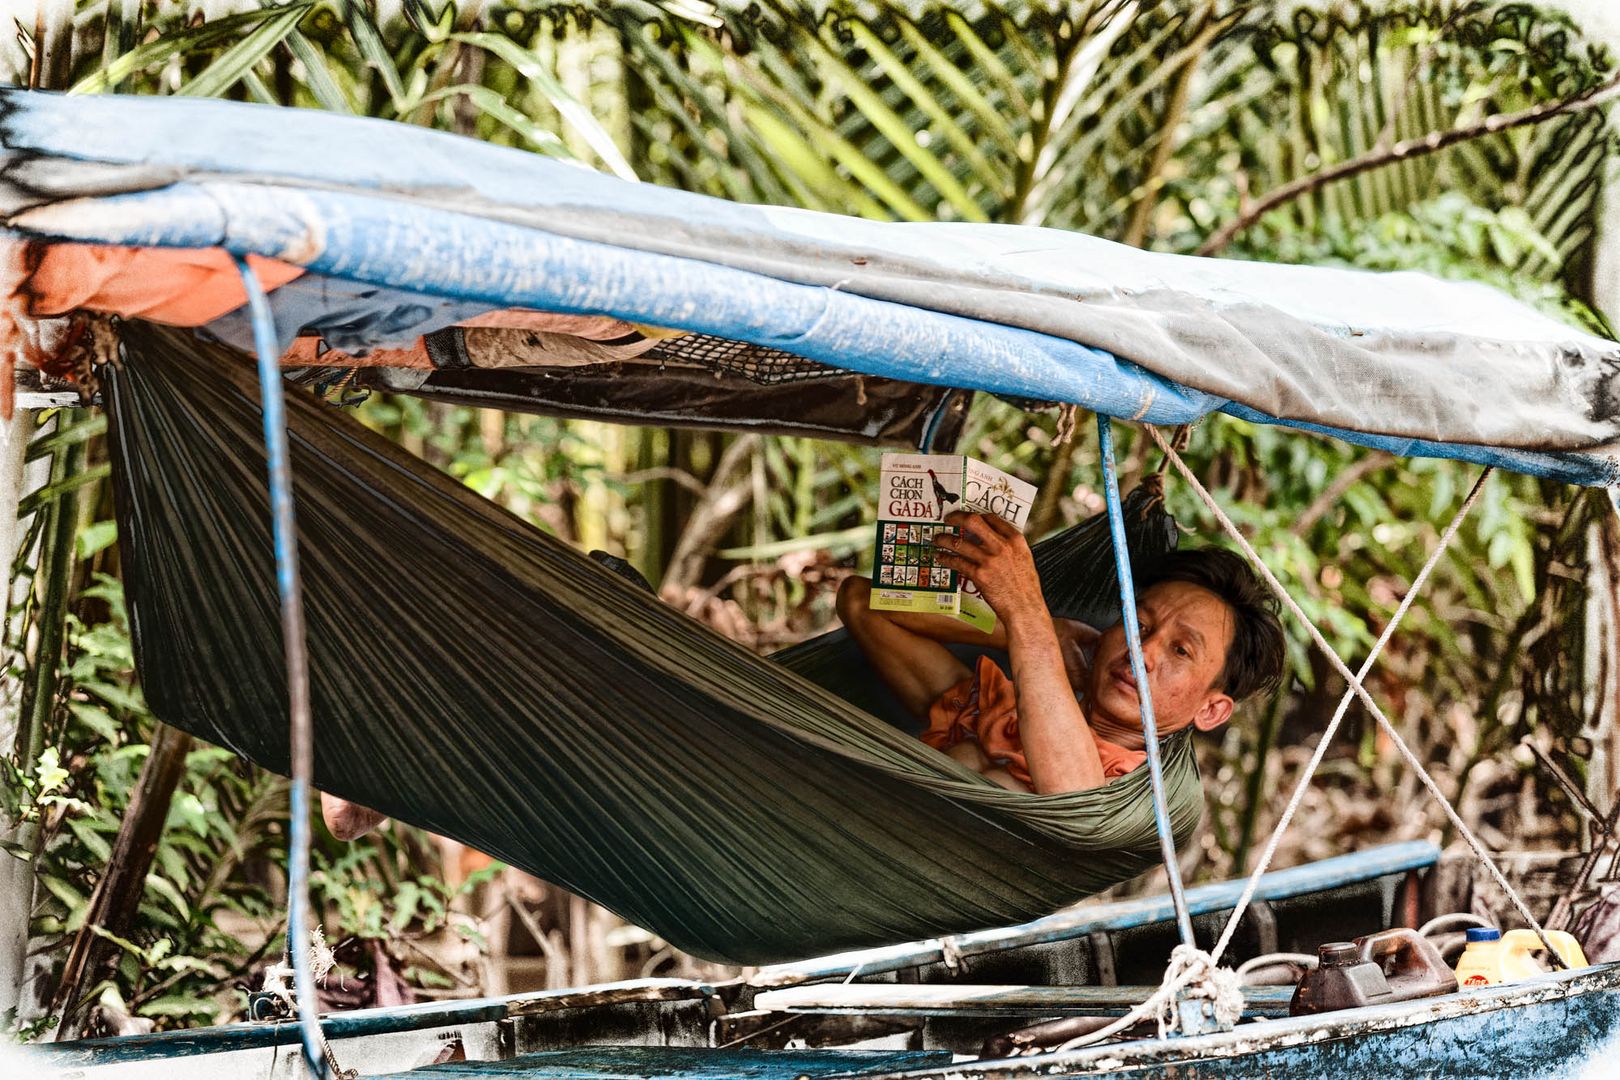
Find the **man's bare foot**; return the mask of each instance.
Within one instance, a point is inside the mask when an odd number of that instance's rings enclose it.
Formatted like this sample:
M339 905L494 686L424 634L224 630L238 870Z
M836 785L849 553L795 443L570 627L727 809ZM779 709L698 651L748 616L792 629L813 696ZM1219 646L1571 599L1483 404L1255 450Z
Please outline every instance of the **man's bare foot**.
M365 835L386 820L386 815L360 805L323 792L321 796L322 817L327 827L337 840L351 841Z

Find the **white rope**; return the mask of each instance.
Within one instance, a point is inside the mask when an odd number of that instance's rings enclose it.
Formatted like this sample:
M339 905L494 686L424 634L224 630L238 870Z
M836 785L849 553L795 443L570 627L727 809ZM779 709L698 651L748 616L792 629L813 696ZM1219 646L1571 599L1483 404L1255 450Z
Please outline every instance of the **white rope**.
M1223 1030L1230 1030L1241 1017L1245 1003L1241 982L1236 972L1228 968L1218 968L1210 954L1183 942L1173 948L1164 980L1157 991L1123 1016L1102 1028L1070 1040L1054 1048L1052 1053L1059 1053L1103 1041L1145 1019L1152 1018L1157 1022L1159 1038L1165 1038L1179 1030L1181 1023L1179 1003L1180 992L1186 988L1185 999L1209 1000L1214 1020Z
M1325 658L1362 702L1454 826L1486 868L1521 917L1534 931L1553 957L1557 954L1540 923L1488 853L1483 844L1457 812L1427 770L1371 695L1257 554L1246 539L1176 452L1151 425L1143 425L1182 476L1222 526L1246 554L1269 587L1284 605L1301 623ZM1559 967L1568 966L1558 957Z
M1175 946L1165 978L1156 992L1115 1021L1090 1033L1072 1039L1054 1048L1051 1053L1059 1053L1103 1041L1147 1018L1160 1016L1166 1006L1173 1008L1176 994L1199 977L1215 970L1208 954L1182 943ZM1185 951L1195 953L1206 962L1201 965L1182 960L1178 963L1178 955ZM1235 977L1234 973L1226 970L1225 974ZM1165 1034L1161 1019L1161 1037Z
M1355 694L1353 689L1346 691L1324 732L1261 856L1208 959L1209 970L1213 970L1230 942L1277 850L1281 838L1296 812L1323 757ZM1441 536L1440 540L1363 664L1358 678L1364 678L1391 637L1454 537L1469 510L1476 501L1491 470L1487 467ZM1177 972L1168 971L1160 991L1114 1023L1063 1044L1058 1050L1070 1049L1099 1042L1158 1012L1182 985L1191 981L1192 972L1182 979ZM1175 452L1167 447L1157 430L1149 426L1148 431L1167 453L1167 460L1173 460L1186 472ZM1240 968L1233 978L1238 980L1244 969ZM1251 549L1250 557L1258 561Z
M1160 1005L1157 1019L1160 1038L1165 1038L1179 1031L1182 1025L1182 1001L1209 1001L1214 1024L1221 1030L1231 1030L1242 1016L1244 1001L1240 980L1234 971L1217 967L1211 954L1182 943L1173 949L1166 975L1184 984L1185 992ZM1187 979L1180 979L1183 972L1187 973Z
M1356 695L1352 687L1343 694L1331 719L1324 729L1310 759L1298 780L1287 804L1219 937L1212 954L1218 961L1228 946L1263 876L1267 871L1277 851L1282 837L1292 821L1331 742ZM1365 659L1357 675L1358 681L1365 679L1448 548L1468 513L1481 494L1492 469L1486 467L1441 535L1437 544L1413 581L1392 617Z

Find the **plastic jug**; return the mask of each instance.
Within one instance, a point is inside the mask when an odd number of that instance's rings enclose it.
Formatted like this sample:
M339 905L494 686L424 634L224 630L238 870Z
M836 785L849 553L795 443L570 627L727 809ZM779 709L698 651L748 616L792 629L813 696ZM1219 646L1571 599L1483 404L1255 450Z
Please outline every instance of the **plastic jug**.
M1456 975L1462 987L1476 987L1511 982L1544 973L1550 968L1537 956L1546 951L1534 930L1516 929L1504 935L1493 929L1476 928L1467 930L1467 943L1456 969ZM1573 969L1589 966L1579 944L1568 932L1547 930L1547 937L1567 966Z
M1379 965L1386 977L1392 1000L1401 1001L1455 992L1458 988L1458 979L1433 944L1412 929L1400 927L1356 939L1362 960Z
M1289 1012L1294 1016L1326 1012L1387 1002L1395 1000L1380 964L1363 960L1361 946L1351 942L1334 942L1321 945L1318 950L1318 966L1305 974L1298 984L1290 1003Z
M1515 977L1523 978L1553 970L1553 965L1545 957L1546 949L1534 930L1522 928L1512 930L1503 935L1502 946L1508 958L1505 962L1513 965L1515 970L1524 972ZM1589 966L1581 945L1572 935L1564 931L1548 930L1546 936L1568 969L1583 968Z

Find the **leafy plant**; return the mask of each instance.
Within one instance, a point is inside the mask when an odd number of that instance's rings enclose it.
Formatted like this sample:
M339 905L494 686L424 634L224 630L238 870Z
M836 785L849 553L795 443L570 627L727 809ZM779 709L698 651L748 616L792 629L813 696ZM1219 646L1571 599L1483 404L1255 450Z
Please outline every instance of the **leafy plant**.
M235 1013L228 991L233 981L242 980L276 928L278 901L263 885L247 883L236 872L245 864L275 856L280 844L280 781L239 768L234 757L222 749L206 748L189 752L178 792L169 807L163 838L140 900L136 932L130 937L99 931L119 952L110 980L86 990L84 1000L113 1002L131 1015L171 1021L212 1022ZM82 928L92 891L111 855L111 847L149 747L155 723L133 678L129 631L119 582L100 574L80 596L102 607L105 617L91 622L71 614L64 686L71 686L57 715L61 725L41 761L65 760L67 781L45 801L35 868L44 891L34 922L39 948L60 949Z

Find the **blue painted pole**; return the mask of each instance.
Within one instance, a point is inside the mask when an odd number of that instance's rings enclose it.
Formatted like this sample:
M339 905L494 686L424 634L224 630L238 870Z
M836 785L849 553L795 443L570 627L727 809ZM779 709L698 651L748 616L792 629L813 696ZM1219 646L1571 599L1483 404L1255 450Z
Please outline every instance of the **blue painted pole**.
M310 842L309 805L313 768L313 740L289 450L280 362L280 346L271 309L257 276L243 258L235 259L246 292L258 362L283 639L289 691L290 773L288 880L288 948L294 971L294 991L305 1063L313 1077L325 1078L326 1072L306 931Z
M1196 948L1167 807L1158 737L1141 645L1136 600L1117 478L1110 417L1099 412L1097 420L1107 511L1114 549L1117 575L1132 673L1137 688L1156 826L1177 924L1182 942Z

